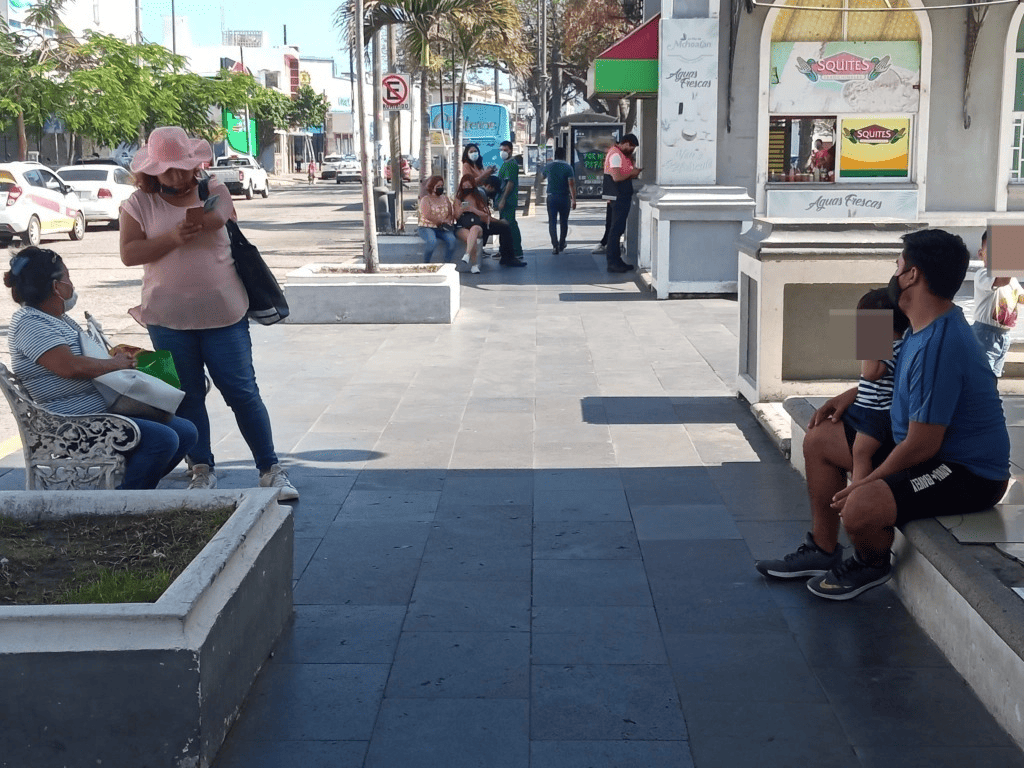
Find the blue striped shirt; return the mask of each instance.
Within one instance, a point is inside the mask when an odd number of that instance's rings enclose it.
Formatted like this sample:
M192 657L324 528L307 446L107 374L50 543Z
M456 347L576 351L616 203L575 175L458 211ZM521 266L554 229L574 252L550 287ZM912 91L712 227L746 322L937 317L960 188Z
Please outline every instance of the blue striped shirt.
M902 338L893 341L893 359L882 361L886 372L878 379L874 381L861 377L859 381L857 396L855 402L858 405L868 409L888 412L891 406L893 393L895 362L903 342Z
M80 326L65 313L59 318L32 307L22 307L13 314L8 331L8 341L12 371L22 383L34 401L54 412L66 415L79 415L107 412L106 403L90 379L72 379L59 376L37 362L45 353L61 345L67 345L73 354L81 355Z

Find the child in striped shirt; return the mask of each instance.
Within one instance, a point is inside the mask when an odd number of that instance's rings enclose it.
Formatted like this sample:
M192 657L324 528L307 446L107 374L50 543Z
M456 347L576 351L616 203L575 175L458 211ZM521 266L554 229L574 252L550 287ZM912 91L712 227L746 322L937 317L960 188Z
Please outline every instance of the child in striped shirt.
M893 392L895 363L909 320L899 308L893 305L886 288L870 290L858 303L858 310L891 310L893 314L893 358L886 360L861 360L861 373L856 400L842 416L848 434L855 432L852 446L853 468L853 483L864 478L873 471L872 459L880 447L884 445L891 447L893 441L890 414Z

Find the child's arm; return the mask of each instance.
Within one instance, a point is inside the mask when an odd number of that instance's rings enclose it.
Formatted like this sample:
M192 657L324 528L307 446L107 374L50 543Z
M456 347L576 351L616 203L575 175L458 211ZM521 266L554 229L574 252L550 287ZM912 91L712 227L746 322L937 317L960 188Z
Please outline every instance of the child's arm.
M886 371L886 367L884 362L880 360L863 360L861 363L861 376L867 380L872 381L877 381L885 375Z

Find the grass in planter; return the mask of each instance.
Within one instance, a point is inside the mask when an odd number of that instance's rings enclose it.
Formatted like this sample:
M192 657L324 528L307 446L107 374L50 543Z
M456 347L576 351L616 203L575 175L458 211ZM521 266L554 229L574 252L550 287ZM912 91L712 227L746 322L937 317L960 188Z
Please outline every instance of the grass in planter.
M207 510L178 510L147 515L87 516L35 523L25 523L0 517L0 605L17 605L75 603L151 602L156 600L202 549L234 511L233 506Z

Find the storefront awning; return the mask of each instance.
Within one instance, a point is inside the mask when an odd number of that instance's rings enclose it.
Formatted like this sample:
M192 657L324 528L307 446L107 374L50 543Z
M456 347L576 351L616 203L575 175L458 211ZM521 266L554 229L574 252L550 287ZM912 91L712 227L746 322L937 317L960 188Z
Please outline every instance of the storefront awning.
M588 71L588 91L592 97L621 97L634 96L644 98L656 98L658 89L659 31L660 14L653 17L598 55Z

